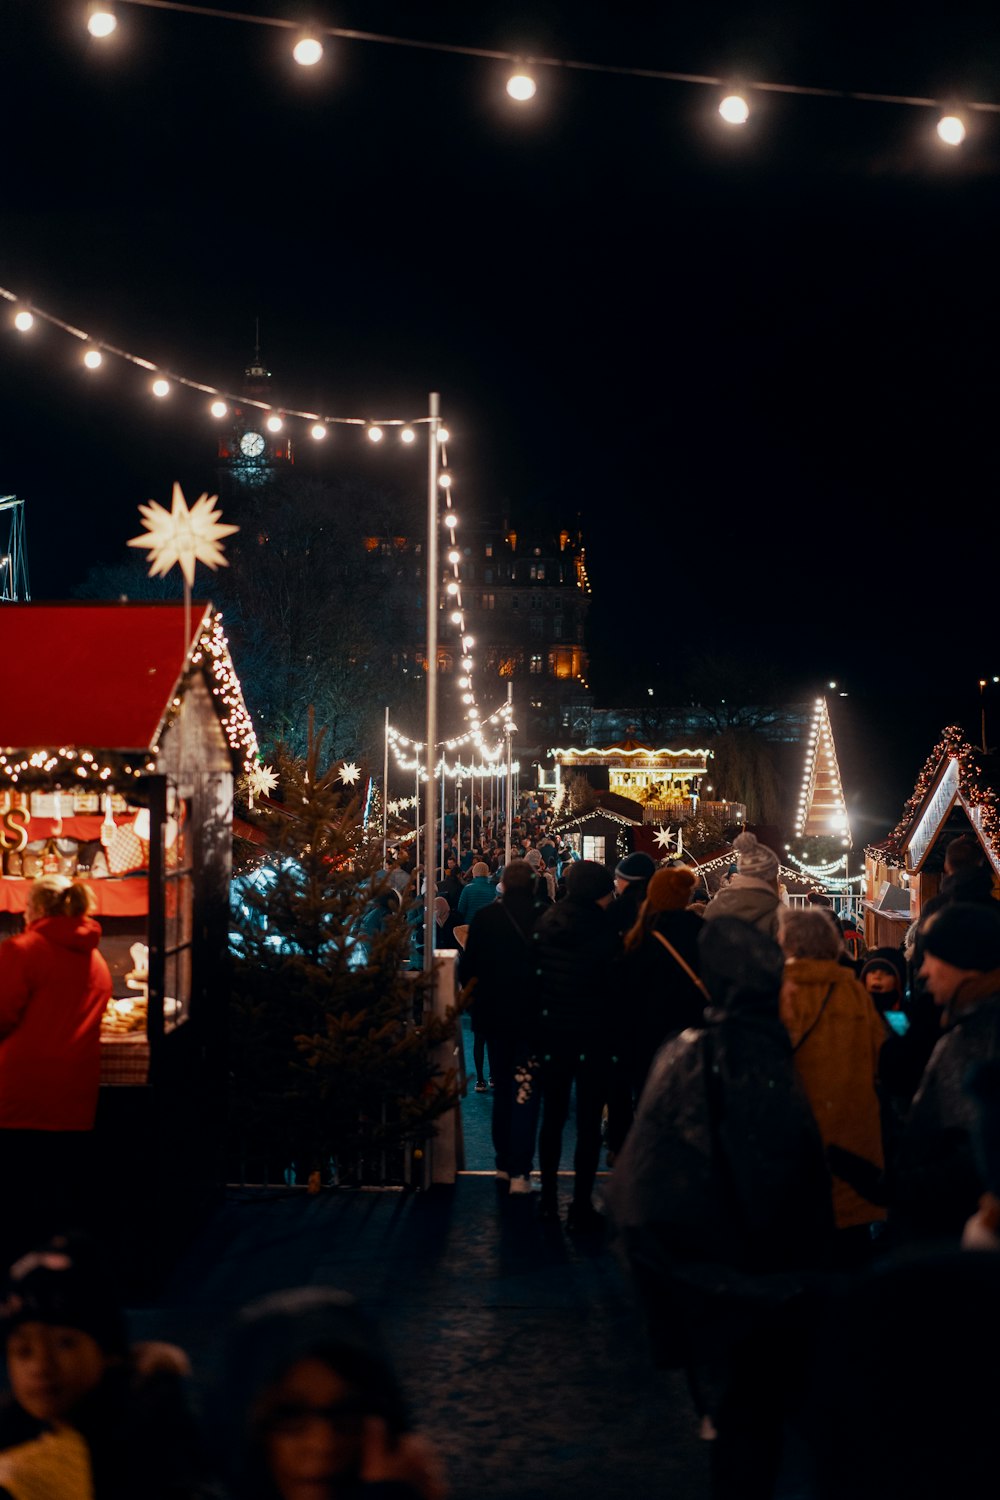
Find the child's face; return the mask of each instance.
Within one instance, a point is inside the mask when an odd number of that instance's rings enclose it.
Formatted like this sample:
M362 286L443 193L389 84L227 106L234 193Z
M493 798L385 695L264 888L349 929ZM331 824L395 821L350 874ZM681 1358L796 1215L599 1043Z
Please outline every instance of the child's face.
M282 1500L334 1500L348 1482L356 1481L360 1470L364 1436L364 1413L359 1411L352 1387L322 1359L306 1358L291 1368L271 1395L263 1416L266 1432L266 1459L274 1485Z
M7 1341L7 1367L10 1386L15 1399L36 1421L62 1422L79 1401L97 1386L106 1368L106 1356L97 1341L90 1335L76 1328L28 1322L15 1327Z
M891 996L899 994L899 982L896 974L880 968L875 968L867 971L864 977L867 991L871 996L879 996L884 1000Z

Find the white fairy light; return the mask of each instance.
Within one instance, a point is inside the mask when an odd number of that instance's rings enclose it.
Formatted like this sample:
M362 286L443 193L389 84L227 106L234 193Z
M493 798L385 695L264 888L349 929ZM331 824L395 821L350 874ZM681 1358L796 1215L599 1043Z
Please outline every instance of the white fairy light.
M299 38L293 47L292 54L294 61L302 67L312 67L319 63L324 53L323 45L318 38L308 34Z
M91 348L86 350L83 356L83 362L86 368L91 369L96 369L100 367L103 362L103 357L100 350Z
M367 429L367 435L370 441L377 443L383 440L384 434L383 430L380 426L372 424Z
M265 424L269 431L277 433L282 430L283 424L282 418L276 414L272 414L267 419Z
M507 79L506 86L506 91L509 97L517 102L526 102L535 96L537 86L532 77L523 70L518 70Z
M310 430L310 434L313 439L319 441L324 439L327 435L327 428L323 423L318 422L313 424Z
M416 434L413 428L407 426L402 429L400 433L400 439L405 444L412 444L415 440Z
M117 24L116 16L107 3L96 3L91 6L87 22L87 28L90 35L98 39L102 39L109 36L116 30Z
M718 111L723 120L728 124L738 126L746 123L750 113L749 105L745 97L739 94L731 94L723 98L718 107Z
M443 489L449 489L452 484L452 479L450 474L446 473L441 473L438 480L439 486Z
M447 428L443 427L438 427L437 436L437 441L442 444L447 443L450 439L450 434Z
M162 378L158 378L152 384L151 388L153 395L159 399L163 399L170 394L170 385L168 381Z
M966 127L961 118L955 115L945 115L938 122L936 128L937 133L942 142L953 147L962 144L966 136Z
M14 315L14 326L20 332L28 332L33 326L34 322L34 318L31 312L25 309L21 309Z
M445 525L448 527L453 529L458 524L458 516L453 512L449 511L445 515L443 519Z
M216 419L220 419L226 416L228 412L228 407L226 403L220 399L212 402L210 408L211 415Z

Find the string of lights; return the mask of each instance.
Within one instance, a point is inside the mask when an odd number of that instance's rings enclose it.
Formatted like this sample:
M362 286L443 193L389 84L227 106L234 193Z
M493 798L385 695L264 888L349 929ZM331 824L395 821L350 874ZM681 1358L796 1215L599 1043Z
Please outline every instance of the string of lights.
M294 32L291 55L301 67L316 67L325 56L324 38L347 42L375 44L505 65L504 92L518 106L528 105L538 92L538 76L553 71L577 72L707 88L722 92L717 112L727 127L740 128L751 118L750 100L755 93L906 107L939 112L936 131L939 140L948 147L958 147L967 135L966 115L974 113L1000 114L1000 102L965 100L959 108L943 99L883 91L871 91L762 80L743 81L738 88L721 76L562 57L529 55L499 48L488 48L326 25L304 26L288 18L250 15L240 11L187 3L182 0L93 0L87 9L87 27L92 37L105 43L118 34L117 9L128 7L195 15L203 19L231 22Z

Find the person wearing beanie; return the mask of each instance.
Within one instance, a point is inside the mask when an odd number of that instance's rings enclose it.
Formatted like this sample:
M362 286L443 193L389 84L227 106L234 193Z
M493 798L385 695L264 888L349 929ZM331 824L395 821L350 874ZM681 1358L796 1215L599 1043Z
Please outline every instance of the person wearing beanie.
M885 946L870 950L861 967L859 978L881 1014L896 1012L905 1013L906 986L907 980L906 963L901 949Z
M792 1045L795 1069L812 1106L828 1155L836 1147L838 1163L845 1153L877 1182L885 1169L878 1085L880 1055L889 1033L868 993L855 977L851 967L842 963L843 941L829 909L816 905L782 909L779 934L785 961L779 1011ZM871 1226L885 1219L885 1206L864 1196L856 1170L853 1181L837 1167L833 1173L833 1208L838 1233L836 1251L842 1269L857 1269L870 1259L873 1246Z
M745 831L737 836L733 845L738 861L737 871L726 885L722 886L706 907L705 921L715 920L722 916L732 916L749 923L766 935L776 939L781 905L778 891L780 864L777 855L767 846L759 842L751 832Z
M641 851L636 851L622 858L614 870L614 886L616 897L611 913L617 930L623 935L631 929L638 918L640 909L646 896L648 885L657 868L656 864L650 855Z
M207 1493L208 1468L201 1439L181 1383L190 1370L184 1352L170 1344L129 1344L125 1318L114 1290L111 1273L93 1242L81 1235L57 1236L21 1257L11 1268L0 1304L0 1335L3 1339L10 1396L0 1406L0 1493L18 1499L51 1494L100 1500L131 1500L140 1495L158 1500L193 1500Z
M538 1146L542 1189L540 1212L546 1220L559 1221L557 1185L563 1132L575 1083L577 1136L573 1196L566 1222L570 1232L596 1232L604 1222L591 1200L600 1154L602 1117L611 1089L612 1063L611 968L621 944L609 910L615 895L612 874L603 864L583 859L566 870L566 897L543 911L532 932L539 1008L539 1043L542 1054L542 1120Z
M952 902L932 914L923 931L921 975L934 1002L940 1009L944 1034L937 1042L923 1075L899 1147L890 1217L900 1239L959 1238L966 1220L974 1213L982 1187L973 1146L975 1106L963 1083L973 1065L1000 1054L1000 905Z
M305 1287L268 1294L243 1308L228 1336L222 1377L212 1402L212 1428L231 1500L360 1500L367 1494L390 1500L442 1500L446 1493L441 1459L430 1441L413 1430L400 1383L378 1329L350 1295L329 1288Z

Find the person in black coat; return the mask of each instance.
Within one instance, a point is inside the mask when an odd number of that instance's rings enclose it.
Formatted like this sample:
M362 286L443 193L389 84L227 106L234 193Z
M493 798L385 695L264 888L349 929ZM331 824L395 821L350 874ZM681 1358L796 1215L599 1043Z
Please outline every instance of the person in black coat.
M600 1153L602 1116L611 1088L612 1047L611 1006L611 966L620 949L620 940L609 911L615 888L607 867L587 860L574 863L566 873L566 897L545 910L536 924L533 937L538 986L540 1040L542 1047L542 1122L539 1144L542 1190L541 1212L544 1219L559 1220L557 1178L563 1134L574 1083L576 1088L577 1143L574 1161L574 1193L566 1221L570 1232L593 1232L603 1228L603 1218L591 1201Z
M500 901L480 909L473 918L458 969L461 984L472 984L471 1017L475 1032L486 1039L493 1082L492 1136L498 1181L509 1181L511 1193L529 1192L539 1107L539 1065L537 1055L538 1010L535 967L531 935L541 908L534 891L534 873L527 861L514 860L504 868L499 885Z
M779 1018L778 1002L784 959L776 942L741 919L724 916L704 926L699 941L701 976L713 1000L701 1029L688 1029L668 1042L657 1055L605 1196L623 1255L635 1275L658 1363L686 1367L705 1436L712 1436L713 1497L763 1500L771 1495L780 1457L783 1425L806 1357L814 1310L810 1298L811 1279L829 1254L833 1230L830 1178L816 1121L796 1073L789 1037Z

